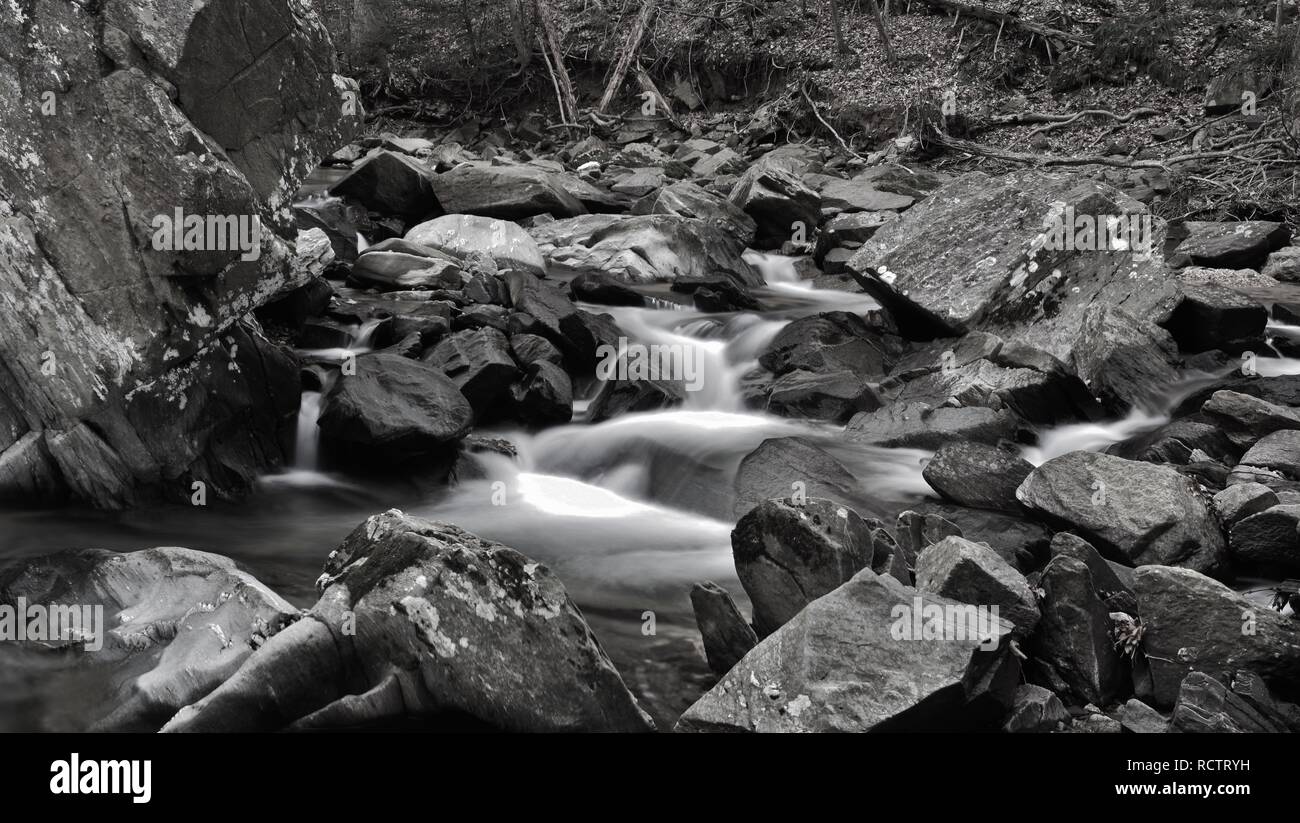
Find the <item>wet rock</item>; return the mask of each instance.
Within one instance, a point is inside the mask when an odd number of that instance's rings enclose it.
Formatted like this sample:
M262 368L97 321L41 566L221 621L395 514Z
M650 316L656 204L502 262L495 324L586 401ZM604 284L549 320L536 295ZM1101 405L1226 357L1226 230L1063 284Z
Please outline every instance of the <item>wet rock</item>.
M536 426L556 425L569 422L572 417L573 392L570 376L559 366L543 359L531 364L526 370L526 374L511 387L516 417L526 424Z
M433 188L434 171L423 163L406 155L390 151L379 151L366 158L330 189L331 195L351 198L371 210L412 219L418 219L430 214L441 214L442 210Z
M1071 557L1057 555L1045 568L1039 578L1038 586L1043 592L1039 605L1042 615L1031 643L1035 662L1043 668L1047 681L1063 683L1084 702L1107 705L1118 697L1125 684L1125 667L1112 639L1110 612L1095 587L1087 565Z
M1130 585L1117 571L1113 564L1103 558L1091 544L1076 535L1061 531L1053 536L1049 547L1050 557L1054 559L1060 556L1070 557L1083 563L1088 569L1095 590L1110 612L1121 612L1132 615L1138 614L1138 606Z
M323 595L306 617L259 648L221 687L176 714L163 731L267 731L288 727L325 729L422 718L433 724L472 722L503 731L646 731L652 728L557 577L549 569L498 543L483 540L448 524L423 521L392 510L363 522L330 556L319 584ZM399 685L403 699L395 701L369 699Z
M620 281L606 274L598 272L589 272L578 275L570 283L570 292L574 300L612 306L644 306L646 302L644 296L630 288Z
M1020 419L1011 411L977 407L960 408L946 407L933 408L922 402L892 403L878 410L855 415L846 426L845 435L850 441L888 448L909 448L936 449L949 442L970 441L991 444L1013 437L1021 425Z
M1039 620L1039 611L1034 595L1024 577L988 546L954 536L945 538L921 551L915 563L916 589L953 600L982 607L997 607L1001 618L1013 623L1015 633L1022 637L1029 637Z
M645 379L641 380L614 379L605 381L589 405L587 411L587 420L592 423L602 422L632 412L652 411L680 405L686 399L686 387L682 381Z
M799 319L783 327L759 358L759 365L779 376L797 369L817 373L825 373L847 370L865 379L882 379L892 365L897 346L883 334L870 326L860 316L840 311L823 313Z
M897 212L858 212L838 214L821 226L818 242L818 255L823 258L833 248L849 243L861 244L869 240L883 226L897 217Z
M538 361L543 361L558 365L563 365L563 356L555 346L543 337L532 334L516 334L509 338L512 353L516 361L522 365L526 366Z
M808 439L797 437L767 438L742 460L735 478L735 513L737 517L743 516L763 501L776 498L826 498L853 510L859 493L857 481L836 459Z
M1010 714L1003 726L1003 731L1011 733L1043 733L1057 730L1058 725L1070 723L1070 715L1058 697L1047 689L1031 684L1024 684L1016 688Z
M1285 246L1269 254L1261 273L1265 276L1274 278L1279 281L1291 283L1300 282L1300 246Z
M1300 414L1294 410L1250 395L1228 390L1215 391L1200 409L1203 413L1226 428L1247 434L1251 443L1276 431L1300 429Z
M1288 575L1296 574L1300 569L1300 505L1275 505L1261 512L1243 517L1231 527L1229 535L1229 546L1232 556L1239 561ZM1229 490L1240 488L1232 485Z
M378 457L401 459L437 450L457 441L469 432L473 418L472 408L454 382L435 366L388 353L374 353L356 357L354 374L341 376L323 399L319 424L323 438L337 446Z
M690 597L697 625L701 634L707 661L711 670L718 675L723 675L739 662L759 641L753 629L745 620L730 593L715 583L707 581L693 584Z
M1176 345L1167 331L1146 319L1141 319L1117 307L1099 306L1085 310L1073 359L1079 375L1108 408L1117 413L1136 407L1151 409L1159 408L1169 387L1179 381L1178 371L1173 367Z
M962 537L962 530L953 523L936 514L925 514L908 510L899 514L896 521L895 532L896 541L908 567L914 568L918 555L926 548L950 536Z
M975 442L952 442L941 446L923 469L923 477L940 495L960 505L1018 513L1022 510L1014 493L1034 467L1020 456L1017 450L1004 446L991 446Z
M1264 221L1210 222L1200 221L1186 221L1180 227L1185 237L1168 257L1170 265L1178 268L1189 266L1235 269L1260 269L1266 261L1269 253L1287 244L1290 234L1284 224Z
M1219 349L1234 355L1243 351L1262 348L1264 331L1268 318L1268 310L1255 300L1224 286L1214 284L1186 285L1182 289L1182 298L1165 325L1184 352L1199 352L1211 349Z
M679 282L673 284L673 291L688 291L692 296L692 302L697 310L708 313L724 313L762 310L759 302L750 295L748 291L729 281L703 282Z
M439 202L447 213L476 215L512 220L539 214L550 214L556 217L569 217L586 213L587 209L548 173L540 169L526 166L495 165L472 162L460 165L433 178L432 184Z
M1282 430L1262 437L1240 458L1239 467L1250 467L1276 471L1288 478L1300 478L1300 430Z
M1181 683L1190 672L1199 671L1218 679L1229 679L1234 671L1245 669L1257 673L1282 699L1295 700L1300 679L1300 623L1257 605L1222 584L1192 570L1160 566L1147 566L1137 569L1134 586L1144 627L1142 645L1151 673L1153 696L1157 707L1173 706Z
M665 214L686 218L702 220L716 227L728 235L738 238L747 246L752 244L756 230L755 220L728 200L689 182L678 182L663 188L638 200L630 210L634 215Z
M962 639L927 639L935 634L912 637L912 609L937 611L933 625L943 625L942 636L957 637L958 623L970 608L907 587L897 581L864 570L847 583L815 601L752 650L720 682L685 712L676 728L680 731L884 731L997 728L1010 704L1018 668L1001 652L977 652L978 636L962 633Z
M500 413L500 401L509 395L511 384L519 374L519 369L511 356L509 342L504 334L492 328L460 331L446 337L423 357L423 361L438 368L451 379L473 408L477 417L481 419L495 412Z
M966 539L989 546L1011 565L1024 573L1039 566L1046 560L1052 535L1051 531L1035 521L1001 512L927 501L915 505L915 510L923 515L940 517L957 526Z
M358 256L350 271L352 277L368 285L390 290L457 288L461 285L461 267L456 259L443 252L400 239L389 239L369 248Z
M741 518L730 536L737 573L753 605L753 627L760 637L766 637L790 619L807 604L843 584L861 569L869 567L878 551L884 558L893 550L893 541L882 529L878 521L865 520L849 508L822 498L810 498L798 503L785 499L765 500Z
M880 407L880 398L872 386L853 372L846 370L820 374L797 369L783 375L768 386L765 393L767 410L782 416L818 419L843 423L858 412L875 410Z
M501 270L514 270L542 274L546 267L535 241L522 229L511 222L478 216L454 214L445 216L419 224L406 233L405 239L410 242L444 252L462 261L471 259L476 253L488 255Z
M857 178L849 180L832 179L822 186L819 192L823 208L837 209L842 212L867 212L900 211L912 205L917 199L909 195L881 190L872 185L870 181Z
M1034 470L1017 491L1017 497L1024 506L1050 523L1074 530L1111 558L1137 566L1149 563L1184 566L1201 571L1220 570L1226 557L1223 537L1205 498L1191 481L1172 468L1133 461L1095 452L1072 452L1046 462Z
M595 366L599 343L589 323L563 292L549 282L527 273L516 271L508 274L505 279L509 290L510 301L516 311L528 315L536 322L525 331L543 336L561 350L569 365L587 372Z
M778 248L797 231L796 224L801 224L806 237L811 235L820 219L820 196L803 184L795 174L760 160L745 171L733 187L729 197L730 202L754 219L757 225L756 243L758 248Z
M19 599L49 607L62 606L103 609L103 632L97 636L93 620L84 626L80 641L30 643L42 649L52 671L63 665L83 668L91 677L104 676L110 685L107 690L84 689L85 675L75 679L76 695L69 695L60 717L43 718L48 730L75 730L124 731L156 731L177 709L206 695L226 679L265 641L297 618L300 612L224 556L171 546L121 553L100 550L68 551L28 560L0 574L0 604L15 608ZM59 679L52 679L45 688L59 690Z

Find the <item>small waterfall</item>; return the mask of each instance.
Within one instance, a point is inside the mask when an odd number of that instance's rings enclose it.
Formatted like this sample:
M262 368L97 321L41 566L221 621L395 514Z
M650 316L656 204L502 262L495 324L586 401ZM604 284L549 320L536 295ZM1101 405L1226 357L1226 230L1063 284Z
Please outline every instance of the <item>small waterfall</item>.
M318 455L319 433L318 423L322 396L321 392L308 390L302 394L297 421L296 441L293 468L298 470L315 471L318 467Z

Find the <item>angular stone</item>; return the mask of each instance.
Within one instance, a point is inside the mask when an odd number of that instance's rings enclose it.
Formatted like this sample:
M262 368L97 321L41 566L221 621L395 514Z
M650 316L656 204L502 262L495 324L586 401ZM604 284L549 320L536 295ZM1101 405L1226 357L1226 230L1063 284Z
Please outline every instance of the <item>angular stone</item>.
M1021 508L1015 491L1034 468L1013 449L974 442L957 442L942 445L923 469L923 477L941 496L961 505L1019 513Z
M1035 597L1024 577L988 546L958 537L947 537L923 550L916 560L915 569L916 589L953 600L986 608L997 607L1001 618L1010 621L1018 635L1026 637L1032 633L1040 617Z
M1088 568L1083 562L1064 556L1057 556L1049 563L1040 576L1038 585L1043 591L1040 607L1042 616L1032 640L1033 655L1053 680L1062 682L1084 702L1106 705L1114 700L1124 686L1125 670L1111 635L1110 613L1093 584Z
M729 592L712 582L703 582L692 585L690 596L697 625L701 634L707 661L714 674L723 675L738 663L758 642L758 638L752 627L745 621Z

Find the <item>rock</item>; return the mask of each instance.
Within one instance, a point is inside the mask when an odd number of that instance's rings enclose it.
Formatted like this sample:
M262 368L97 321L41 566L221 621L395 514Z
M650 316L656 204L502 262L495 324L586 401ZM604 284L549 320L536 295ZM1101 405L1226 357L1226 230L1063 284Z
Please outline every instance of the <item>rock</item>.
M1101 734L1118 734L1123 732L1121 724L1109 716L1099 713L1086 713L1076 719L1069 731L1080 733Z
M861 244L871 239L879 229L898 216L896 212L857 212L838 214L821 226L818 242L818 254L823 257L832 249L847 243Z
M1165 325L1183 351L1194 352L1217 349L1236 355L1244 351L1262 348L1264 332L1268 317L1268 310L1255 300L1227 287L1214 284L1184 285L1182 298Z
M498 543L483 540L448 524L423 521L392 510L363 522L329 557L319 583L322 596L306 617L262 646L219 688L176 714L163 731L266 731L286 728L325 729L423 718L432 723L472 722L503 731L646 731L652 728L561 583L549 569ZM400 686L401 699L387 702L368 699Z
M685 218L701 220L717 228L727 235L738 238L746 247L753 243L757 225L751 217L727 199L707 191L690 182L678 182L663 188L638 200L631 209L631 213L636 215L665 214Z
M1072 529L1111 558L1137 566L1152 563L1183 566L1207 573L1221 568L1225 557L1223 537L1205 498L1188 479L1172 468L1134 461L1099 453L1080 451L1053 458L1035 469L1018 489L1017 498L1026 508L1053 524Z
M612 306L646 306L645 297L628 287L620 281L602 272L588 272L579 275L570 282L570 292L574 300Z
M961 505L1019 513L1021 509L1014 493L1034 467L1022 458L1016 450L1007 447L957 441L942 445L923 469L923 477L941 496Z
M419 224L406 233L405 239L410 242L444 252L459 260L467 260L477 253L488 255L501 270L518 270L541 275L545 270L545 263L535 241L514 223L483 217L456 214L445 216Z
M842 212L865 212L900 211L912 205L917 199L909 195L883 191L872 186L870 182L857 178L849 180L831 179L820 189L821 207L836 209Z
M1269 254L1266 262L1261 272L1264 276L1273 278L1279 281L1290 283L1300 282L1300 246L1285 246Z
M324 397L319 421L322 437L340 447L377 458L400 459L437 450L456 442L469 432L474 417L471 406L454 382L435 366L387 353L373 353L356 357L354 374L341 376Z
M1108 561L1104 560L1093 546L1078 536L1065 532L1060 532L1053 536L1049 547L1050 557L1054 559L1061 556L1070 557L1083 563L1088 569L1095 591L1104 602L1109 612L1121 612L1132 615L1138 614L1137 602L1129 584L1124 581Z
M1176 345L1171 335L1162 328L1144 319L1140 319L1117 307L1098 306L1085 311L1073 359L1079 375L1108 408L1117 413L1133 408L1159 409L1170 387L1179 381L1179 373L1172 365L1175 355Z
M823 498L810 498L797 504L787 499L770 499L759 504L740 519L730 536L737 573L752 603L754 630L764 638L789 620L808 603L842 585L861 569L870 567L877 550L886 557L893 548L892 538L881 534L879 521L865 520L850 509Z
M785 374L771 383L766 392L766 408L773 413L784 416L819 419L843 423L858 412L876 410L880 405L880 398L870 384L849 370L836 371L822 374L796 369Z
M1229 486L1214 496L1213 501L1214 508L1225 528L1230 528L1241 520L1276 506L1279 502L1276 494L1267 486L1257 483L1242 483ZM1229 542L1230 548L1234 548L1230 537Z
M560 290L548 282L525 272L515 271L505 276L511 303L516 311L530 316L535 322L534 327L525 330L544 337L561 350L566 360L574 369L588 372L595 367L598 347L603 341L597 339L589 322Z
M701 284L692 291L692 301L697 310L707 313L729 313L745 311L755 311L760 309L758 302L747 293L729 282L723 281L712 284Z
M1047 528L1028 519L994 511L926 501L914 505L915 510L922 515L937 516L955 525L966 539L989 546L1009 564L1025 573L1042 565L1047 557L1052 534Z
M914 568L918 556L926 548L950 536L962 537L962 532L959 527L938 515L920 513L908 510L898 514L895 530L896 541L908 567Z
M1013 697L1011 712L1003 726L1003 731L1011 733L1043 733L1057 730L1058 725L1070 723L1070 715L1058 697L1047 689L1031 684L1024 684L1017 687Z
M524 423L534 426L542 426L568 423L572 418L573 393L571 379L560 366L544 360L539 360L528 366L526 375L516 382L511 388L516 414Z
M1260 269L1266 261L1269 253L1285 246L1291 234L1284 224L1265 221L1211 222L1199 221L1186 221L1181 226L1184 237L1169 257L1170 265L1179 268L1190 266L1235 269Z
M933 192L928 198L876 232L851 261L850 268L863 287L893 311L901 329L912 339L959 336L977 328L1042 349L1065 364L1075 364L1086 313L1095 307L1121 308L1130 315L1154 322L1167 318L1177 296L1167 270L1156 256L1130 250L1081 253L1053 240L1069 215L1126 215L1132 223L1149 219L1145 207L1108 186L1072 176L1026 170L994 178L978 173L965 175Z
M1038 583L1043 592L1039 605L1042 615L1031 643L1034 660L1043 670L1049 682L1062 683L1085 702L1106 705L1118 697L1124 686L1126 672L1112 638L1110 613L1096 589L1087 565L1071 557L1057 555L1043 570Z
M1018 671L1005 654L975 650L983 641L969 627L970 608L907 587L897 581L865 569L847 583L815 601L755 648L681 716L677 731L725 731L792 732L996 728L1010 703ZM933 639L934 633L913 638L915 622L943 628L942 635L964 639ZM940 615L925 616L927 609Z
M777 498L825 498L850 509L855 509L856 499L859 495L857 481L836 459L807 439L798 437L768 438L742 459L735 478L735 515L740 518L764 501Z
M1289 731L1286 727L1278 724L1258 711L1243 698L1235 694L1216 678L1205 673L1195 671L1187 675L1180 686L1170 723L1173 730L1185 733L1274 733Z
M876 411L860 413L851 418L845 429L845 436L852 442L888 448L908 448L937 449L947 442L973 441L990 444L1013 437L1020 426L1018 416L1007 410L998 411L982 407L957 408L947 407L933 408L923 402L905 402L888 405Z
M299 611L223 556L170 546L122 553L99 550L67 551L27 560L0 573L0 604L14 609L20 597L32 605L77 607L79 616L91 614L91 620L81 624L81 639L66 637L25 643L41 656L52 706L58 705L58 716L42 717L45 730L156 731L177 709L206 695L232 674L257 647L298 617ZM51 676L64 666L82 671L66 673L76 691L61 702L56 693L63 678ZM86 677L104 678L109 686L85 690ZM93 610L102 609L103 624L96 627Z
M589 405L587 411L588 422L597 423L612 419L627 413L658 410L682 404L686 397L686 387L682 381L666 380L630 380L615 379L605 381Z
M883 334L869 326L860 316L836 310L795 320L783 327L759 358L759 365L779 376L797 369L817 373L826 373L847 370L865 379L881 379L892 365L891 345Z
M1274 432L1259 439L1240 459L1238 467L1251 467L1271 470L1279 472L1287 478L1300 479L1300 431L1288 429Z
M559 245L564 236L552 232L548 235L557 241L553 249L545 252L547 263L554 271L601 271L626 283L674 282L679 280L710 281L726 280L743 287L763 285L761 277L741 256L744 249L742 241L710 222L664 214L652 214L644 216L624 216L597 228L584 238L580 235L573 238L577 243Z
M634 169L628 174L617 178L611 187L612 191L634 198L639 198L649 195L667 184L667 178L662 169L646 167Z
M433 178L432 184L439 202L446 212L514 220L538 214L550 214L558 218L585 214L588 210L547 172L528 166L494 165L477 161L460 165Z
M1024 577L988 546L951 535L921 551L915 562L916 589L949 599L982 607L997 607L1000 618L1010 621L1019 637L1029 637L1039 620L1039 611L1034 595Z
M1231 528L1229 536L1229 547L1234 559L1259 567L1275 570L1285 575L1295 574L1300 568L1300 505L1275 505L1259 513L1243 516ZM1231 486L1228 490L1242 488L1242 486ZM1269 495L1276 499L1270 490Z
M11 100L0 120L0 186L5 204L0 220L0 284L10 303L0 315L0 394L0 496L51 502L70 498L113 509L156 498L189 498L192 482L203 482L212 496L232 497L248 490L265 471L283 464L294 413L292 361L264 339L249 313L305 284L313 274L293 252L292 194L325 154L346 141L361 118L341 114L339 97L356 86L337 75L330 41L314 9L280 0L255 0L243 8L188 5L163 11L142 3L55 4L26 7L0 21L0 71ZM175 214L201 220L215 231L207 250L175 246ZM245 13L265 23L254 33L242 27Z
M563 356L557 348L545 338L532 334L516 334L509 338L512 353L516 361L524 367L538 361L543 361L558 365L563 365Z
M1300 429L1300 414L1290 408L1242 393L1228 390L1218 390L1200 407L1203 413L1230 430L1245 433L1250 443L1278 431Z
M389 239L370 247L358 256L350 271L352 277L366 284L390 290L457 288L461 285L461 268L456 259L440 251L398 239Z
M810 236L820 220L820 199L818 194L803 184L795 174L775 166L763 163L761 159L743 173L731 190L729 201L754 219L757 226L756 248L778 248L798 230L796 225L801 224L805 236Z
M1143 626L1142 648L1151 671L1154 705L1164 708L1174 705L1182 681L1190 672L1199 671L1219 679L1229 679L1236 670L1255 671L1282 699L1295 700L1300 682L1300 623L1254 603L1220 583L1189 569L1147 565L1136 570L1134 589L1140 607Z
M409 219L417 219L432 214L441 214L442 210L433 188L434 171L423 163L405 155L390 151L378 151L353 168L348 174L330 188L330 194L339 197L347 197L360 203L368 209L387 215L394 215Z
M703 640L704 649L710 669L718 675L723 675L739 662L759 641L753 629L744 619L730 594L712 581L693 584L690 595L696 621Z
M511 355L509 342L504 334L492 327L457 332L445 338L426 354L421 360L436 367L449 377L473 408L476 416L481 419L501 410L500 401L509 395L511 384L519 374L519 369Z
M1135 733L1166 733L1169 729L1169 721L1156 710L1145 703L1135 698L1131 698L1118 709L1118 715L1117 719L1125 730Z

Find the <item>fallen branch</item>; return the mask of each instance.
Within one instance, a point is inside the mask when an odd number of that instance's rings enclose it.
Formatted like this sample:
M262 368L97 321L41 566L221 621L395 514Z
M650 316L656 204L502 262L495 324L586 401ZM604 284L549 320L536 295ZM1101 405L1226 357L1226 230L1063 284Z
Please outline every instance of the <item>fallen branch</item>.
M843 150L855 159L866 162L859 154L852 150L839 134L821 115L815 103L808 94L804 86L800 84L800 91L804 99L808 104L817 120L829 131Z
M1085 116L1110 118L1118 124L1124 124L1130 122L1136 118L1153 116L1158 113L1155 109L1147 108L1139 108L1131 111L1127 114L1121 116L1107 110L1096 109L1083 111L1071 116L1063 116L1063 119L1056 120L1031 131L1031 136L1047 132L1059 128L1063 128Z
M561 120L565 123L574 123L577 118L577 103L571 79L563 61L563 52L561 48L559 35L554 22L551 9L547 0L535 0L535 9L541 25L537 38L542 48L542 52L555 89L560 110Z
M1004 24L1046 38L1052 38L1084 46L1092 47L1092 42L1086 37L1055 29L1025 20L1015 15L996 11L983 6L975 5L955 0L922 0L925 4L950 12L955 12L959 19L962 14L993 23Z
M1043 167L1097 165L1134 169L1143 168L1167 169L1171 165L1217 158L1231 158L1250 161L1254 159L1240 155L1243 150L1269 145L1286 143L1282 138L1272 138L1242 145L1230 150L1192 153L1160 159L1132 160L1110 156L1069 156L1041 155L1007 151L974 142L942 135L933 135L932 142L973 155Z
M613 72L595 111L603 113L617 93L639 50L641 42L657 7L657 0L645 0L632 28L620 49Z

